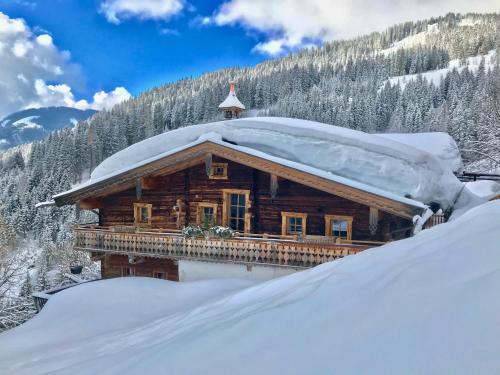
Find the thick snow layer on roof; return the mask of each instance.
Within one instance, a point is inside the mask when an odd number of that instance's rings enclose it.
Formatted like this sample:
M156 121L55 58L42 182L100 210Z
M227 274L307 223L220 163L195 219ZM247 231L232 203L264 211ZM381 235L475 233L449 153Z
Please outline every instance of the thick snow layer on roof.
M461 184L456 178L446 164L431 154L392 140L374 135L321 123L303 120L284 118L263 117L232 120L191 126L164 133L133 145L115 154L101 163L93 172L90 180L73 188L74 191L164 157L194 145L209 141L282 164L368 192L422 208L424 203L437 202L446 208L451 205L461 188Z
M40 313L22 326L0 334L0 373L12 375L53 374L94 375L163 373L166 369L173 374L341 374L345 375L376 374L392 375L409 374L443 375L495 374L500 366L500 327L498 323L500 272L500 221L500 201L488 203L470 211L455 221L426 230L409 239L395 242L288 276L248 287L226 280L184 283L138 278L124 278L83 284L54 295Z
M449 168L454 172L460 172L463 168L463 162L457 144L449 134L441 132L431 132L427 133L394 133L376 134L379 136L399 142L429 153L437 157L448 165Z
M235 107L243 109L245 109L245 107L239 100L236 95L234 91L230 91L228 95L224 101L219 105L219 108L226 108Z

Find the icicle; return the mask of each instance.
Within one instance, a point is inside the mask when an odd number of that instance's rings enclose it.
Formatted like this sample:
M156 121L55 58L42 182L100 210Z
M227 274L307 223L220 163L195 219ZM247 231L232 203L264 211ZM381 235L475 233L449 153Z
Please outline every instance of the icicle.
M369 228L371 235L375 235L376 232L378 227L379 214L379 210L377 208L371 207L370 206L369 223Z
M142 179L140 178L139 177L136 181L136 197L137 199L141 199L142 195Z
M210 153L206 155L205 160L205 165L207 177L211 175L212 171L212 154Z
M425 223L432 217L434 213L430 208L426 208L426 210L421 216L416 214L413 218L413 222L414 226L413 234L415 234L419 233L422 229Z
M78 202L75 206L75 214L76 222L79 222L80 218L80 215L81 211L79 203Z
M271 174L270 181L270 189L271 199L275 199L277 195L278 187L278 180L277 175Z

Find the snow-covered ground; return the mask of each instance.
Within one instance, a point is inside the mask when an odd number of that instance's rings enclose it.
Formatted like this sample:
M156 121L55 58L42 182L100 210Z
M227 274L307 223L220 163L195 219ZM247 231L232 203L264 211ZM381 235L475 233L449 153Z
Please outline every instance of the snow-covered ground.
M13 375L62 374L147 374L158 373L191 374L371 374L460 375L500 373L500 301L498 297L500 290L500 201L494 201L472 209L454 221L423 231L410 239L399 241L305 271L252 286L235 280L215 280L178 284L159 280L136 278L126 278L87 283L64 291L54 296L39 315L24 325L0 335L0 373Z

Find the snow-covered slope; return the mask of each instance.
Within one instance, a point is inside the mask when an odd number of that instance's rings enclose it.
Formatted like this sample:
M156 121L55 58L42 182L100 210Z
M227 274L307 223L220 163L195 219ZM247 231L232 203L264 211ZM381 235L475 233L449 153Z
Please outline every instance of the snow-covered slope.
M443 78L454 69L461 71L467 69L475 74L478 70L481 62L484 58L484 66L486 71L494 68L496 61L496 51L492 50L488 54L470 57L463 61L456 59L450 61L447 68L428 71L420 74L412 74L394 77L392 77L388 80L392 86L398 84L403 88L409 82L417 79L419 75L424 79L438 87Z
M67 127L73 126L79 121L87 119L97 111L91 110L82 110L66 107L50 107L44 108L29 109L13 113L0 121L0 150L8 148L17 145L31 142L42 138L46 136L52 131L61 129Z
M0 373L13 375L62 374L147 374L168 372L174 374L324 374L443 375L498 374L500 370L500 300L498 296L500 292L500 201L488 203L468 212L456 221L425 230L413 238L396 242L308 270L231 293L245 285L223 280L174 284L165 281L136 279L109 280L82 285L55 295L37 317L22 326L0 335Z
M408 36L394 43L388 48L381 50L380 53L386 56L396 52L400 49L408 49L412 48L426 44L428 36L439 32L439 28L437 24L432 24L427 26L427 30L422 32L417 33L413 35Z
M376 134L379 136L399 142L418 149L429 153L437 157L448 165L449 168L454 172L460 172L463 168L463 164L459 149L456 143L448 133L438 132L434 132L430 133L392 133Z
M75 188L75 190L179 151L207 140L283 164L376 194L417 206L423 203L440 202L445 209L452 203L462 186L445 163L428 153L395 141L374 135L311 121L283 118L263 117L261 118L249 118L191 126L164 133L133 145L104 160L93 172L90 180Z

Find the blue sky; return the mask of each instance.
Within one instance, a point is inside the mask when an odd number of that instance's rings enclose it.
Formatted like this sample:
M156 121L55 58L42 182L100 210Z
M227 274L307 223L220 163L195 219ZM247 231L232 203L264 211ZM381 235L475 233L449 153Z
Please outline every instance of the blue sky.
M119 102L157 85L221 68L235 66L251 66L271 57L281 56L312 44L319 45L326 41L351 37L387 28L395 23L443 15L449 12L485 12L500 11L500 0L340 0L61 0L0 0L0 118L11 112L25 108L60 105L82 108L107 109Z
M58 48L70 51L73 61L81 66L82 73L86 79L86 84L81 87L73 87L75 94L87 97L100 90L110 90L117 86L124 86L134 95L150 87L166 82L220 68L231 66L253 65L263 60L267 56L251 51L257 40L243 29L228 26L218 27L204 27L195 21L195 17L210 16L219 5L219 1L190 1L192 8L174 17L168 21L131 19L117 25L109 22L99 11L100 0L39 0L31 2L0 1L0 10L13 18L24 18L30 27L47 31L53 38Z

